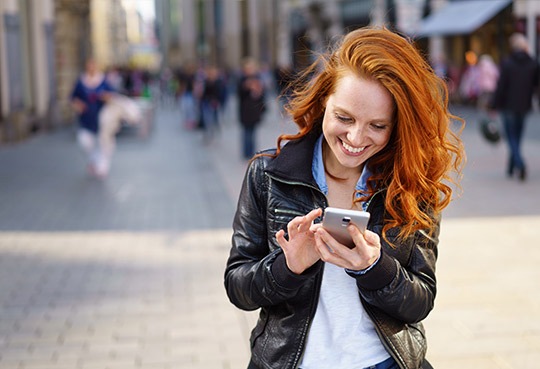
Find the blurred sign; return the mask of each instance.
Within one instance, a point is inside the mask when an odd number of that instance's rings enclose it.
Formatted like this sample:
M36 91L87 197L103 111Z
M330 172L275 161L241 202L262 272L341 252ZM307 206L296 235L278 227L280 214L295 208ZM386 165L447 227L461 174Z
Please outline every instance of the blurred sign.
M156 46L152 45L138 44L140 45L131 45L129 53L130 53L129 62L130 66L135 68L156 71L159 69L161 62L161 54Z
M510 0L492 0L488 1L482 0L470 0L468 1L457 1L449 3L423 20L416 35L420 37L433 36L443 36L468 34L474 31L494 17L513 2Z

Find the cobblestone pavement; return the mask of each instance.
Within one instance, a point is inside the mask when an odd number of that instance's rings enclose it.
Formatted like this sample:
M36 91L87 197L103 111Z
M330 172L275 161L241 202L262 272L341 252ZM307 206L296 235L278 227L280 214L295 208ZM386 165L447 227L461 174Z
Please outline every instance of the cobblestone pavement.
M88 178L74 140L74 130L67 129L37 136L22 143L0 147L0 369L53 369L189 368L245 368L249 357L248 336L257 314L239 311L228 302L224 292L222 278L230 241L232 217L246 163L239 158L238 129L232 106L224 118L220 137L210 145L203 145L199 132L183 130L178 110L158 109L153 133L144 140L127 131L120 135L111 175L105 182ZM438 268L439 290L435 309L426 321L429 344L428 356L437 369L469 368L536 369L540 360L540 267L540 249L536 246L540 224L540 115L530 117L524 150L531 174L524 184L504 177L506 150L503 144L491 147L480 139L475 123L477 116L473 109L455 108L469 123L463 134L469 158L463 183L463 195L450 205L443 220ZM294 129L279 117L274 105L258 134L260 147L274 146L277 133Z

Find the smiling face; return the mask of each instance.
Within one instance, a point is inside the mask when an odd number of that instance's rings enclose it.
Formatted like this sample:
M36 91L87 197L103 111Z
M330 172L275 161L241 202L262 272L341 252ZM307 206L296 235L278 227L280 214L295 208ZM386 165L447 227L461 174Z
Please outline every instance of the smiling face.
M392 97L388 91L377 81L356 76L351 73L347 73L337 81L335 92L329 96L326 102L325 111L322 125L327 147L326 146L325 166L330 173L343 177L351 173L356 174L361 171L365 162L371 157L383 149L389 141L393 127L394 105Z

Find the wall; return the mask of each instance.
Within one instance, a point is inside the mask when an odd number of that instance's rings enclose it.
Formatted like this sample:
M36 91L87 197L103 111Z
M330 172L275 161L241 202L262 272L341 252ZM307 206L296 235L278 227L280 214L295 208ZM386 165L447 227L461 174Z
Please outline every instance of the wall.
M20 140L28 136L31 132L47 128L52 99L54 99L54 64L53 60L54 40L52 31L54 22L53 0L5 0L0 3L0 142Z
M59 118L58 124L70 124L73 120L73 112L69 100L69 96L76 80L83 68L85 59L92 54L90 39L89 8L90 0L55 0L55 26L54 30L56 46L55 51L55 64L58 102L57 106Z
M31 30L31 37L34 41L34 54L39 57L33 58L31 66L33 79L35 85L32 91L34 96L33 100L35 104L35 112L38 116L42 117L47 115L49 110L51 101L54 97L54 91L53 87L55 83L54 78L54 62L53 58L54 44L53 35L54 13L53 2L49 0L31 2L33 7L30 11L31 23L33 26Z

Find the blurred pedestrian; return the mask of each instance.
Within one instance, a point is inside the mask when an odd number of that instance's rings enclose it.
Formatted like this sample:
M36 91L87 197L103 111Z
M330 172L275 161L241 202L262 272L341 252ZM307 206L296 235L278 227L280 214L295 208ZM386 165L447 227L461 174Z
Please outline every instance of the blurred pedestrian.
M206 143L210 143L218 132L220 128L219 123L220 110L225 88L224 82L220 77L219 69L213 65L206 68L206 72L204 76L201 98L202 121L203 123L204 137L203 141Z
M107 81L104 74L99 68L94 59L88 59L85 64L85 70L77 80L71 95L71 100L72 106L78 116L79 127L77 135L78 142L87 157L87 170L90 175L100 177L104 176L100 165L102 158L98 137L99 125L99 113L110 95L114 90Z
M426 344L422 321L433 308L436 291L435 267L441 211L449 204L452 190L447 181L456 178L450 172L462 170L463 145L450 126L455 117L448 112L446 84L432 70L411 42L391 31L367 28L353 31L344 37L338 48L309 67L296 87L288 111L299 129L297 134L279 136L276 148L256 156L249 164L241 191L233 224L232 246L225 270L225 288L232 303L244 310L260 309L259 319L251 335L251 369L374 368L431 368L425 359ZM318 222L326 206L367 210L372 216L364 234L352 224L347 228L355 243L352 249L336 241Z
M466 103L476 103L480 93L479 88L479 69L477 64L478 60L476 53L472 51L465 52L466 65L460 80L459 89L461 99Z
M237 90L238 98L240 123L242 127L242 154L244 159L248 160L252 158L256 151L256 139L255 135L257 126L259 125L266 109L265 102L265 85L263 80L260 75L257 63L254 59L249 58L243 61L242 69L238 84Z
M105 178L110 172L113 155L116 147L116 136L120 130L123 124L135 125L139 124L143 124L143 119L141 107L132 98L116 93L112 93L99 113L99 128L98 141L100 152L99 159L96 167L96 171L101 178Z
M507 176L512 177L515 171L521 181L526 180L527 175L526 166L521 151L521 146L525 125L526 117L532 107L532 98L538 88L539 64L530 56L528 43L526 37L519 33L514 33L510 38L511 53L501 64L500 75L494 97L492 107L500 112L504 126L506 138L510 153L507 168Z
M176 77L173 73L171 69L167 67L163 69L162 73L159 76L158 84L159 88L158 89L160 96L159 102L161 106L168 107L173 107L176 101L176 96L178 89L178 81Z
M478 101L478 105L479 109L485 112L489 109L490 102L492 101L494 92L495 92L499 76L499 69L497 65L489 54L484 54L480 56L477 67L478 71L478 90L479 94Z
M197 126L200 118L199 115L200 111L199 106L199 93L197 74L197 69L195 64L189 63L179 71L177 77L179 84L179 95L180 105L183 117L183 124L186 129L195 129Z
M480 114L479 127L482 135L488 143L494 144L499 142L501 137L501 131L499 122L497 118L497 114L490 108L490 106L499 76L499 70L497 65L493 60L491 56L487 54L481 55L477 64L477 69L478 73L477 77L478 91L477 107Z
M119 68L115 66L111 66L106 72L106 79L108 84L117 92L121 93L124 85L123 77L121 73L119 72Z

